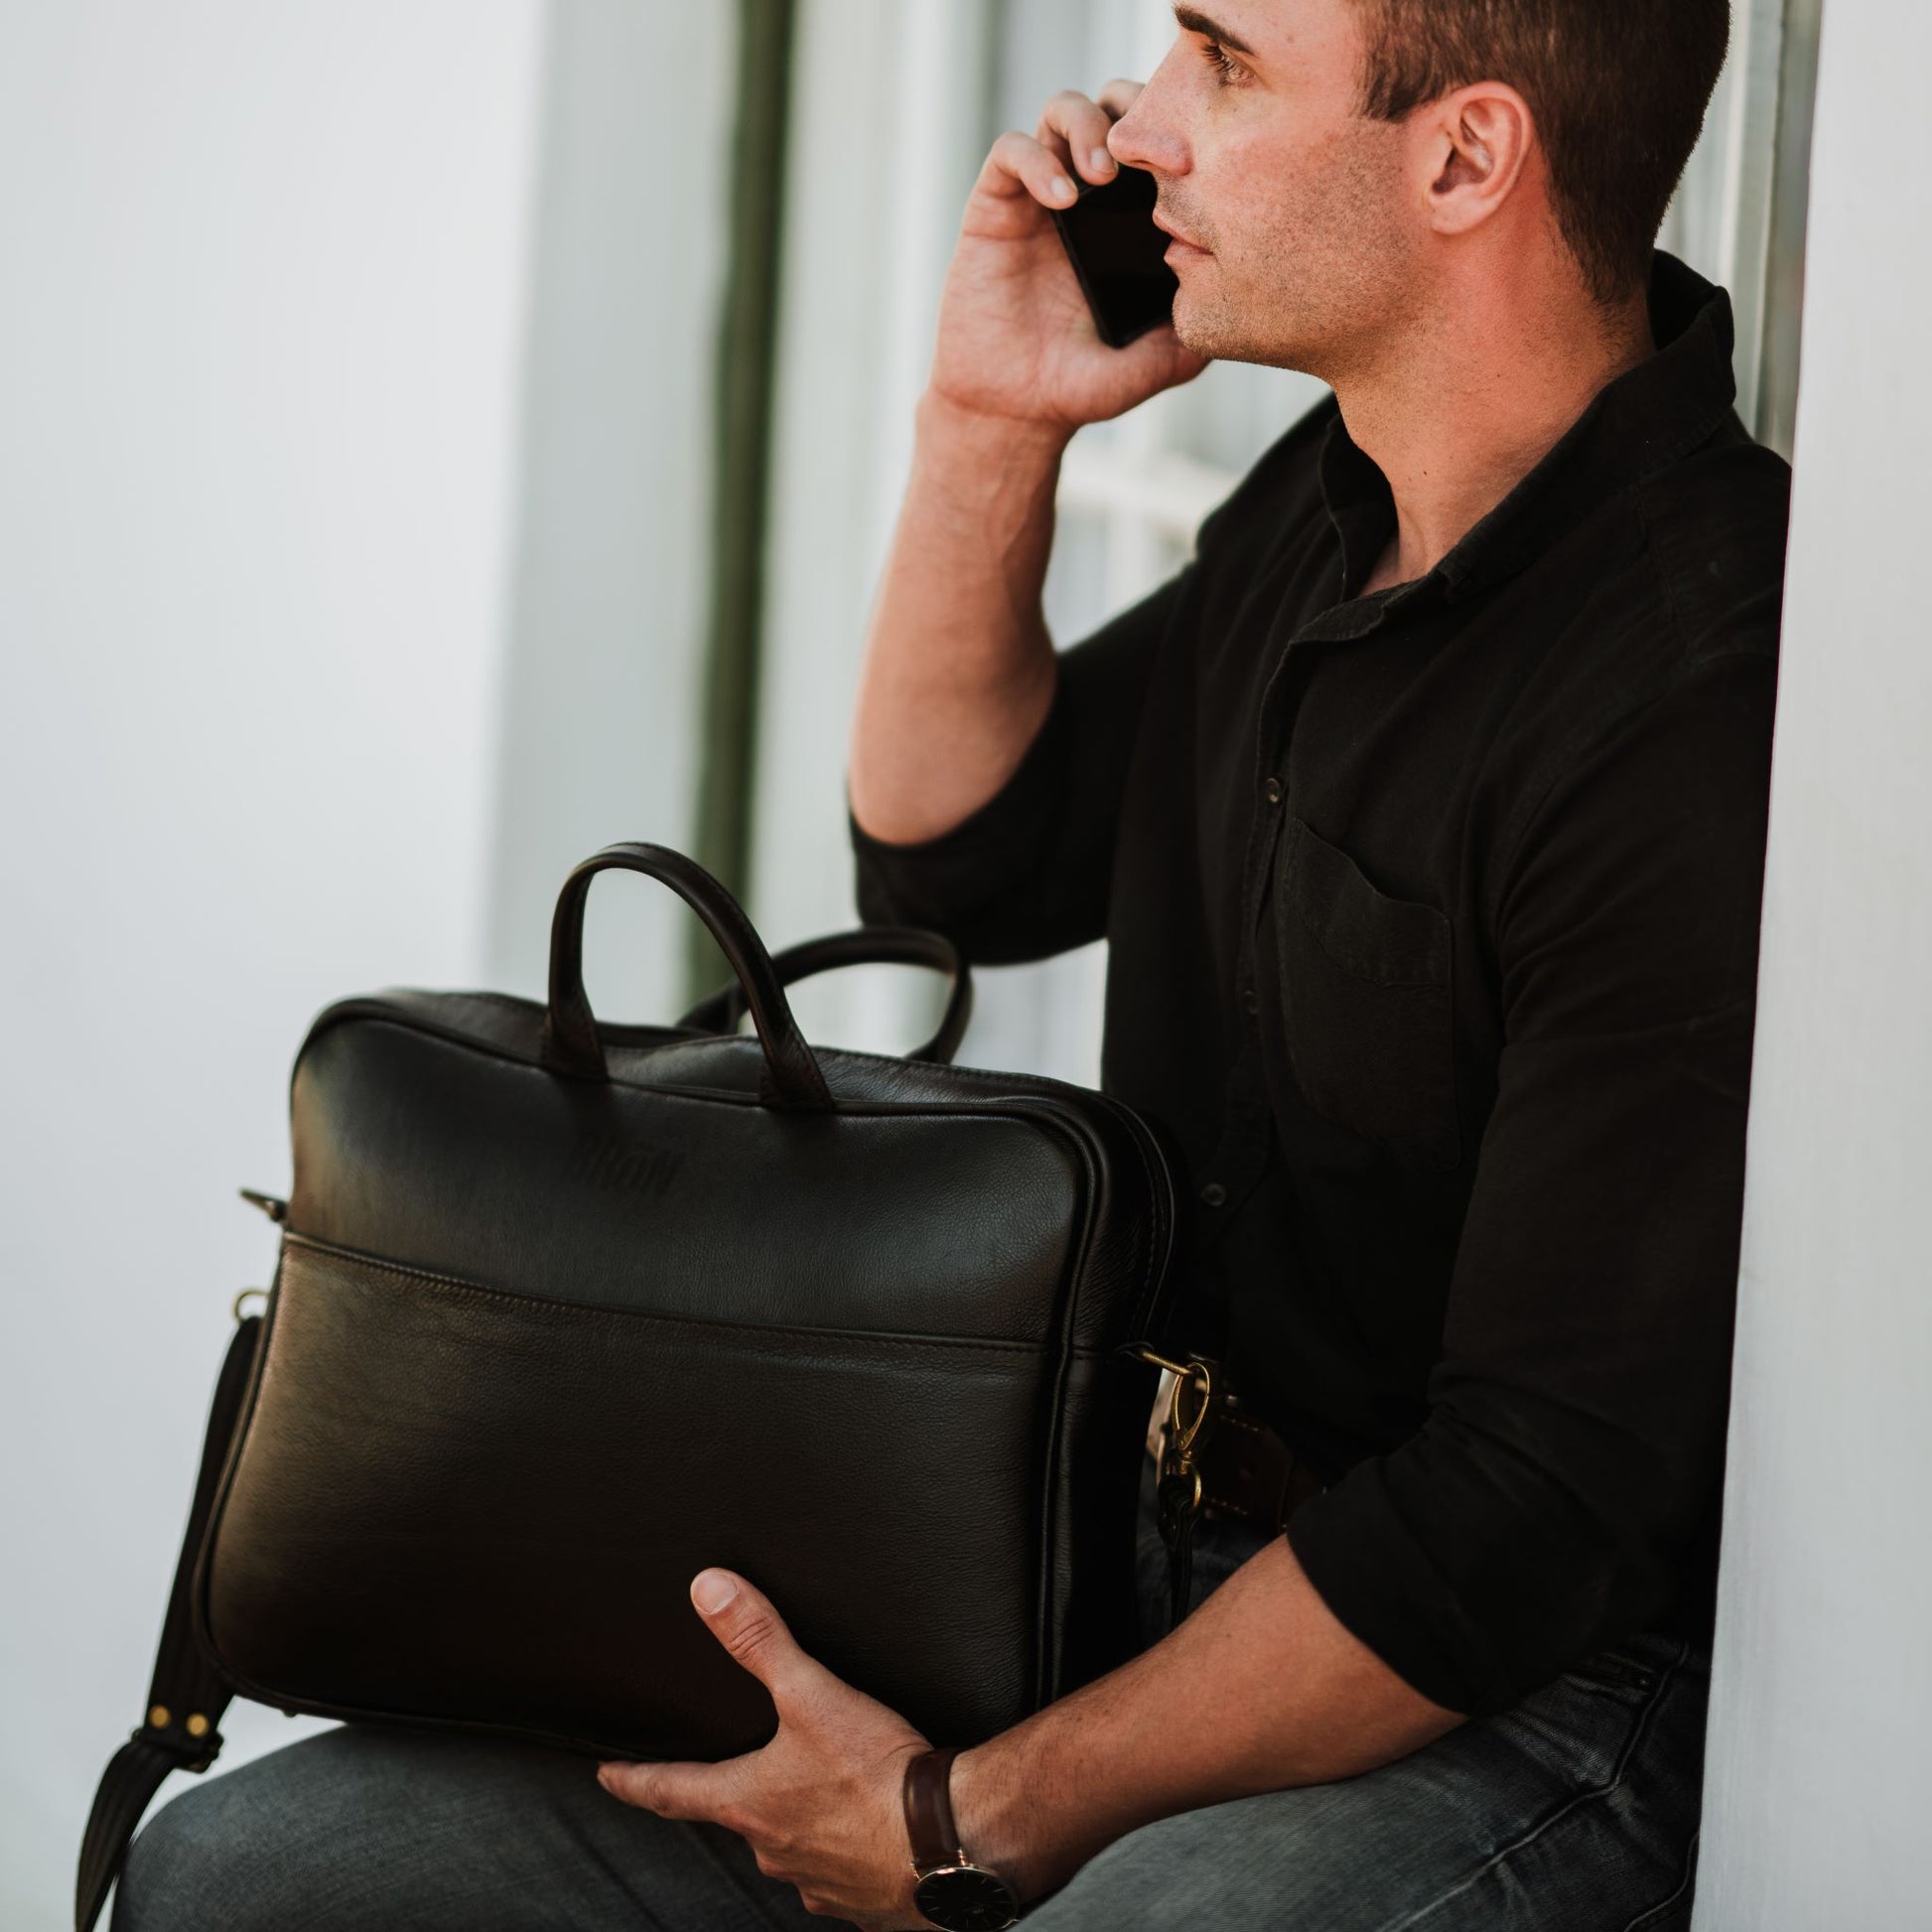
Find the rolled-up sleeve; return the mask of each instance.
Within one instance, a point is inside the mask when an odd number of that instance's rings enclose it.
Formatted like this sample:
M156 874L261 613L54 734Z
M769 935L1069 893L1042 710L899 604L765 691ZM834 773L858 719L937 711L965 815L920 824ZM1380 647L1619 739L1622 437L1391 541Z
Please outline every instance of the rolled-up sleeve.
M1190 571L1185 571L1057 658L1056 688L1048 711L1018 765L997 793L957 826L933 840L900 846L873 838L847 809L861 917L868 924L905 924L942 931L974 962L997 965L1041 959L1103 937L1121 806L1153 657L1185 595Z
M1738 1251L1775 675L1771 656L1739 653L1686 669L1672 688L1577 755L1533 806L1491 896L1504 1027L1496 1101L1481 1143L1425 1427L1400 1449L1362 1463L1294 1517L1289 1542L1336 1616L1415 1689L1448 1708L1476 1716L1502 1709L1587 1654L1665 1619L1687 1551L1713 1534L1721 1485Z

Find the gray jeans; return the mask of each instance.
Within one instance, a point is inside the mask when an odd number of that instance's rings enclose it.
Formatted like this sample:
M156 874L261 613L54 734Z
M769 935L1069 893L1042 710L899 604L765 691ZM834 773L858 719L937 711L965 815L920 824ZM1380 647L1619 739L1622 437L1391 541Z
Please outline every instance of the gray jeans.
M1644 1637L1556 1680L1502 1716L1471 1723L1401 1762L1344 1782L1254 1797L1168 1819L1118 1841L1027 1918L1035 1932L1114 1932L1114 1928L1200 1926L1241 1932L1683 1932L1691 1921L1708 1661L1679 1642ZM164 1806L135 1843L116 1902L113 1932L800 1932L827 1924L759 1872L746 1845L718 1828L669 1823L619 1804L597 1785L590 1760L550 1751L347 1725L216 1777ZM1231 1525L1201 1525L1194 1572L1197 1600L1252 1555L1261 1540ZM1158 1629L1166 1557L1146 1524L1141 1549L1144 1615Z

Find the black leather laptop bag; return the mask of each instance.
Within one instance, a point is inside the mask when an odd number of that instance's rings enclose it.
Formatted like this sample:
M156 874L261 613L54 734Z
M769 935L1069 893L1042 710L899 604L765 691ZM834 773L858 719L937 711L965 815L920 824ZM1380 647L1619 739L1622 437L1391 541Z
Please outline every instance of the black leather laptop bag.
M292 1078L293 1191L287 1203L256 1197L282 1224L279 1261L263 1313L241 1319L225 1366L145 1721L102 1779L82 1856L76 1922L91 1924L144 1807L172 1768L206 1769L233 1694L298 1712L506 1734L608 1755L719 1757L757 1745L775 1724L767 1696L709 1636L687 1601L689 1579L709 1564L738 1569L771 1595L808 1651L945 1744L979 1740L1117 1663L1135 1647L1132 1525L1154 1373L1130 1351L1157 1333L1173 1243L1174 1192L1158 1139L1122 1104L1064 1083L951 1067L971 996L966 969L937 935L874 928L771 957L731 896L700 867L660 846L619 844L569 875L552 925L549 1000L393 990L333 1005L313 1023ZM582 924L592 878L614 867L647 875L681 894L721 943L737 983L672 1027L599 1025L582 988ZM783 986L823 967L886 959L950 969L954 996L937 1039L907 1060L810 1047L792 1021Z

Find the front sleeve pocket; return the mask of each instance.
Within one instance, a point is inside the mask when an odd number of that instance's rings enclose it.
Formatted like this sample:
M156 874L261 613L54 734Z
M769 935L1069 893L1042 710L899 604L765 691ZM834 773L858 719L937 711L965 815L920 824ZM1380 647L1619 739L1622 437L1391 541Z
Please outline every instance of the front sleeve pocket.
M1274 905L1286 1038L1294 1079L1311 1109L1402 1157L1433 1169L1452 1169L1461 1158L1453 1070L1452 934L1449 920L1433 905L1389 897L1371 883L1352 859L1298 818L1286 827L1275 883Z

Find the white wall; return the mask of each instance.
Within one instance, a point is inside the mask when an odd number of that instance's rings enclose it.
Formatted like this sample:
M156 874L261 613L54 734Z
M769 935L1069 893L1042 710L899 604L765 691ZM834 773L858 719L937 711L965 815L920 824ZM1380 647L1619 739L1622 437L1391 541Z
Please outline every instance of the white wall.
M620 838L688 846L698 783L702 666L706 634L717 331L727 248L728 132L734 103L736 7L666 0L551 0L535 228L529 271L523 452L504 687L505 724L494 782L487 985L542 996L552 907L564 876L578 860ZM599 1012L614 1020L668 1021L680 1010L688 913L669 892L630 878L603 878L592 895L587 921L587 984Z
M1917 7L1827 6L1817 107L1795 500L1775 763L1721 1610L1697 1925L1704 1932L1913 1932L1932 1923L1924 1845L1932 1778L1932 1222L1927 1206L1932 1135L1932 637L1918 578L1932 506L1932 404L1924 320L1932 304L1932 194L1922 160L1922 76L1932 64L1932 16Z
M867 620L909 464L913 410L929 365L938 295L964 202L982 159L988 0L802 0L791 101L764 646L761 670L752 913L772 947L856 923L845 805L845 747ZM929 1034L938 1014L938 979L903 968L844 972L800 987L795 1004L809 1037L878 1050L907 1050ZM893 166L878 166L883 130Z
M337 995L393 982L462 986L482 979L499 636L503 630L540 36L536 0L333 0L265 6L254 0L16 0L0 8L0 1003L7 1020L0 1089L0 1925L56 1926L70 1908L72 1860L95 1773L138 1717L232 1294L271 1269L272 1231L233 1191L286 1183L286 1071L311 1013ZM294 1734L281 1717L237 1706L235 1753Z

